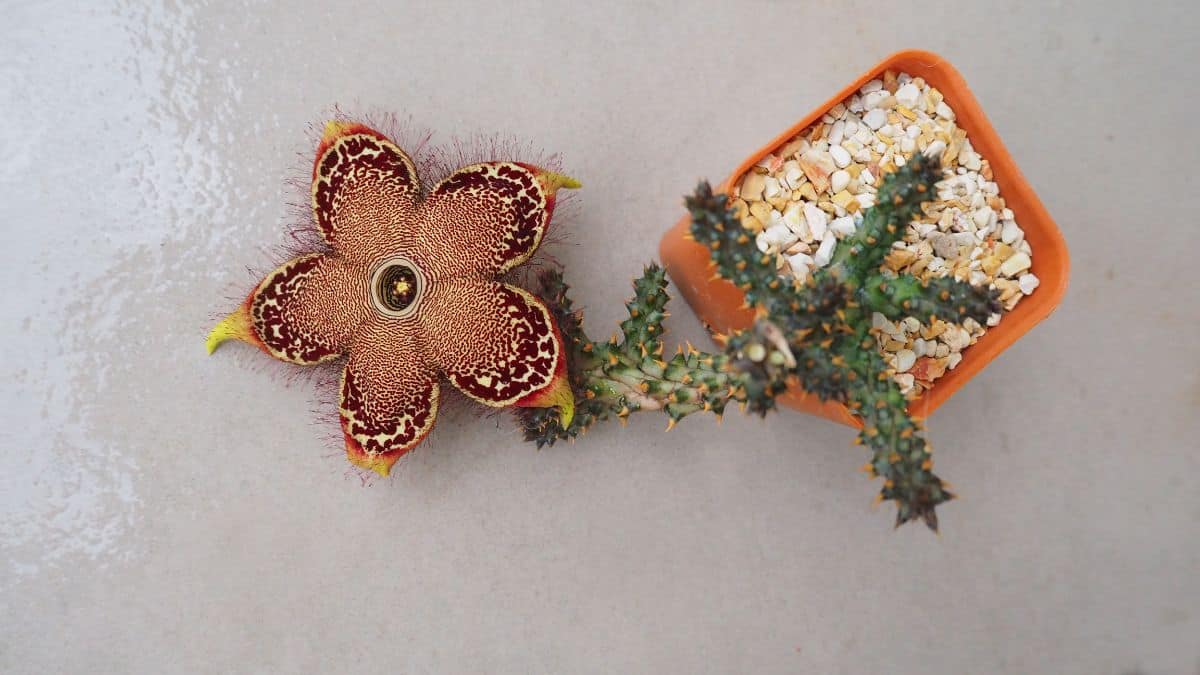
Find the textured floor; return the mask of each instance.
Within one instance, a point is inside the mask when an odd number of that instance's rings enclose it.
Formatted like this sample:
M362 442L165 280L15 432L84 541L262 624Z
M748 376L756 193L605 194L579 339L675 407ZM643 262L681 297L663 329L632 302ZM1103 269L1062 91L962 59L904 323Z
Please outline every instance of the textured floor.
M941 3L879 10L879 2L710 3L708 7L597 3L436 7L350 2L337 10L213 2L11 3L0 26L0 186L5 240L0 261L0 672L683 672L1189 674L1200 670L1200 377L1195 64L1200 62L1197 10L1184 3ZM698 176L718 177L885 54L902 47L931 48L957 64L1066 236L1074 259L1071 287L1060 310L991 365L930 420L941 472L965 497L943 509L941 538L915 526L892 532L889 508L870 509L873 487L855 469L865 459L845 429L804 415L687 420L668 435L658 417L597 429L577 444L537 452L520 442L508 420L454 411L394 478L365 487L347 473L312 385L235 348L206 359L202 335L285 240L291 177L302 175L312 149L305 132L329 107L406 113L441 140L500 131L561 153L566 167L586 184L557 249L593 333L608 334L636 275ZM706 340L691 312L680 303L670 321L673 339Z

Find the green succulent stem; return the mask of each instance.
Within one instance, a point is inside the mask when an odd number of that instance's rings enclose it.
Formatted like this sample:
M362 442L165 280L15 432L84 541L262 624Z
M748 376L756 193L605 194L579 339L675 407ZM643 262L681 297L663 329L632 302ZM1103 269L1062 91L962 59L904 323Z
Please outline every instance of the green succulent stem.
M526 437L540 446L576 436L598 421L646 410L661 410L673 423L692 413L707 411L720 415L732 401L759 415L768 413L791 380L821 399L841 402L863 422L857 440L872 452L864 470L884 481L877 498L897 503L896 525L918 519L937 530L936 506L954 497L932 470L932 455L919 423L906 412L907 403L871 334L872 313L879 312L891 320L912 316L961 322L970 317L981 323L1001 309L995 291L947 278L924 280L889 272L880 266L941 178L937 158L916 157L886 179L877 192L877 205L867 210L857 231L840 243L829 265L801 282L780 277L773 256L761 252L728 205L728 197L702 182L685 202L692 219L691 238L708 249L717 274L738 286L759 317L753 327L726 335L721 353L698 352L689 346L668 359L663 358L662 324L668 299L664 270L651 264L636 281L620 334L605 342L591 341L581 327L582 315L574 310L561 275L553 270L542 275L540 292L556 316L567 346L570 377L577 403L574 422L564 430L553 411L527 408L520 413Z
M781 340L739 338L750 355L741 357L724 353L701 352L690 345L665 358L661 327L669 297L664 269L652 263L634 283L635 295L627 305L629 316L621 325L621 334L606 341L592 341L583 329L581 313L575 310L561 272L547 269L539 280L539 292L555 315L569 353L569 375L577 406L571 426L563 429L554 410L531 408L519 411L526 438L541 447L578 436L596 422L613 418L625 418L636 411L660 411L668 417L668 426L695 412L710 412L719 417L732 401L762 413L774 406L774 396L785 389L781 379L770 374L781 371L789 359L778 350Z
M719 274L739 286L753 304L765 310L766 320L786 328L789 343L799 362L794 372L803 388L824 400L842 401L864 424L857 441L871 450L872 457L866 468L869 474L884 479L878 498L897 503L897 525L919 518L934 530L937 526L936 506L953 497L932 470L932 457L919 425L906 411L906 401L869 333L873 311L894 320L907 316L962 321L969 317L981 322L1000 309L995 292L950 279L919 280L909 275L897 276L880 268L886 256L904 235L908 223L920 215L921 205L933 191L941 171L936 158L917 157L886 179L877 194L877 205L868 210L856 232L840 243L829 265L813 274L805 284L780 284L771 257L762 255L738 225L723 195L715 195L705 183L687 201L693 220L691 232L696 241L707 246Z

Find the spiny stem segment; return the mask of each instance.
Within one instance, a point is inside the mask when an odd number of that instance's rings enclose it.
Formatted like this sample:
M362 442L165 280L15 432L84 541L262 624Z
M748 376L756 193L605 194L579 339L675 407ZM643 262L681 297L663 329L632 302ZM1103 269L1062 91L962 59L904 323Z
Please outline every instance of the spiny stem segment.
M736 284L759 317L751 328L723 337L722 353L702 353L691 348L664 359L662 322L668 297L663 269L651 264L637 281L620 334L605 342L592 342L582 329L582 314L573 308L560 272L548 270L540 278L540 294L555 314L569 348L570 381L578 402L574 422L564 430L553 411L527 408L519 412L527 439L541 446L577 436L595 422L644 410L663 410L672 424L692 412L707 411L720 415L731 400L763 416L792 379L821 399L842 402L864 422L857 441L873 451L866 472L885 481L878 498L897 502L897 525L919 518L936 531L936 506L954 497L932 470L932 457L918 422L907 414L905 401L870 332L872 311L896 320L905 316L932 317L959 322L971 317L981 323L1001 308L994 291L949 279L926 281L882 271L879 266L940 179L937 159L917 157L886 179L878 192L878 205L868 210L858 231L840 244L832 262L803 283L779 277L773 258L760 252L728 206L726 194L715 194L706 182L685 200L692 218L691 237L709 250L718 275Z
M885 479L879 498L897 502L897 525L919 518L935 531L937 526L936 506L954 497L932 470L932 456L917 422L908 415L905 401L870 333L871 314L877 311L894 320L906 316L931 317L960 322L970 317L982 323L1000 308L996 292L947 278L928 281L882 271L880 265L894 243L898 242L941 176L937 159L917 157L888 177L878 191L876 206L868 210L858 231L840 244L830 265L816 272L804 283L781 283L772 258L761 254L739 225L734 214L727 207L727 199L703 183L686 202L693 218L692 237L708 248L719 275L734 282L766 320L782 329L798 363L794 372L804 389L823 399L843 402L864 424L857 441L872 450L873 458L865 467L868 475Z
M548 269L538 278L539 294L554 314L569 350L569 376L576 399L575 420L563 429L553 411L534 408L518 409L526 440L542 446L577 437L597 421L626 417L636 411L660 410L668 416L668 428L689 414L705 411L721 416L731 400L760 415L774 407L774 397L786 389L783 374L790 360L785 343L766 334L757 340L752 332L740 334L726 353L704 353L689 346L668 357L664 354L662 322L669 297L664 269L652 263L634 283L635 295L627 304L629 317L621 323L621 334L606 341L592 341L582 328L582 313L574 308L560 271Z

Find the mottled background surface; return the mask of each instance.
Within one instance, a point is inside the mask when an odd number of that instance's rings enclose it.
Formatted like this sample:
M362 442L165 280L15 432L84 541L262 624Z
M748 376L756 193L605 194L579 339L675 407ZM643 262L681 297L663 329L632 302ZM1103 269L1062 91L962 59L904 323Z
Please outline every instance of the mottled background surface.
M0 672L685 672L1191 674L1200 669L1200 356L1197 270L1197 11L1192 3L709 3L708 7L638 3L470 4L338 3L338 8L235 3L4 2L0 39L0 228ZM330 426L313 420L315 390L235 347L206 359L201 343L211 320L247 289L290 223L288 178L302 173L313 149L305 133L330 105L407 113L442 139L493 131L537 141L584 181L567 242L556 249L594 333L607 334L636 275L698 177L723 178L736 163L887 53L906 46L937 50L958 66L1067 237L1075 267L1063 307L989 367L930 420L941 472L964 497L942 509L942 537L912 526L893 533L891 508L870 509L873 487L855 470L865 459L846 429L809 417L690 419L667 435L658 416L596 429L581 442L538 452L521 442L508 420L452 413L395 477L366 487L347 474ZM694 315L679 302L669 339L707 343Z

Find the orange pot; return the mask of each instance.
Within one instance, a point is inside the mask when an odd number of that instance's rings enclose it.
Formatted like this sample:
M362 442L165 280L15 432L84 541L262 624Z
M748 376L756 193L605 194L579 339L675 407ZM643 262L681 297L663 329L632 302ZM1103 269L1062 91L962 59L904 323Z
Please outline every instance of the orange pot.
M907 50L889 56L752 155L750 155L718 188L728 192L755 164L816 122L825 112L857 91L862 85L889 70L920 76L942 92L947 103L956 113L956 124L966 130L974 149L990 162L994 177L1007 204L1022 227L1033 251L1032 272L1040 279L1040 286L964 352L961 363L934 382L932 388L909 403L909 412L915 416L927 417L1002 351L1056 309L1066 290L1069 260L1065 242L1057 226L1022 175L961 76L947 61L927 51ZM743 295L734 285L722 279L714 279L708 249L684 238L690 227L690 218L686 215L662 238L660 256L676 286L701 319L720 332L749 326L753 314L742 307ZM823 402L795 387L778 399L782 404L852 426L861 426L842 404Z

